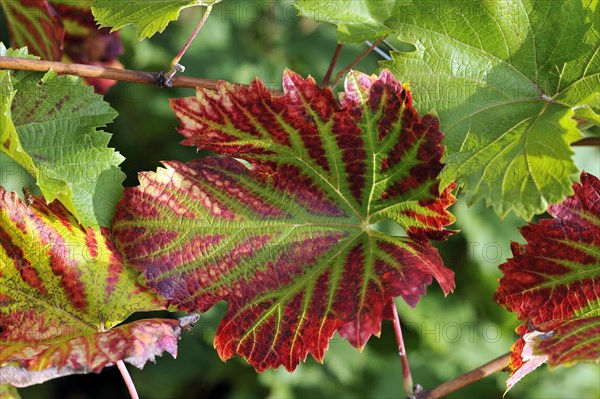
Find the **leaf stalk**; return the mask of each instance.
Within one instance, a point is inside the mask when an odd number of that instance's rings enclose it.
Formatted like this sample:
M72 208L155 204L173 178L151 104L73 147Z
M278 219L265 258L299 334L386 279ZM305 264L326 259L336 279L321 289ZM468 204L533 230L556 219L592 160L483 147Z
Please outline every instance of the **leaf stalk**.
M334 83L332 84L332 88L336 87L339 83L345 74L350 71L353 67L370 53L380 44L382 43L383 39L380 39L376 41L368 48L362 53L351 63L343 69L336 75Z
M174 58L171 62L171 68L169 72L165 75L166 81L165 85L168 86L176 72L182 72L186 68L182 65L178 63L184 55L191 44L207 20L212 10L212 5L207 5L204 13L201 19L193 32L177 55Z
M323 88L327 87L329 84L333 71L343 47L343 44L338 44L330 62L328 69L323 79L320 87Z
M117 360L116 364L120 372L127 387L129 392L132 399L139 399L139 396L135 387L135 386L123 360Z
M393 317L393 324L397 342L398 346L399 354L402 366L402 374L403 386L405 393L406 397L413 397L414 389L413 382L403 338L398 312L395 304L393 300L391 300L391 304Z

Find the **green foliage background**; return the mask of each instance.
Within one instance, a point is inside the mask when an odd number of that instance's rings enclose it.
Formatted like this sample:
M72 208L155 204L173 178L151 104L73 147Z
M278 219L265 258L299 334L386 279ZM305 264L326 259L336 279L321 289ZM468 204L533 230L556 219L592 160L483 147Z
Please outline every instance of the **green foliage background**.
M414 381L429 389L507 352L515 339L514 328L519 324L513 316L496 305L491 299L500 276L497 266L510 256L509 240L522 240L515 227L525 223L511 215L502 221L480 202L467 209L461 197L452 210L458 221L454 227L463 231L438 246L446 264L455 271L457 289L446 299L434 284L414 310L398 301ZM392 325L385 321L381 337L371 339L361 354L336 335L322 365L310 358L292 374L281 369L258 374L240 358L222 363L212 346L212 338L227 304L221 304L203 316L191 334L184 331L177 360L165 356L142 370L129 368L142 398L401 398L401 372ZM278 88L284 66L305 76L309 74L321 81L337 43L335 27L298 18L290 1L228 1L215 5L213 14L183 59L187 75L246 83L258 77L271 87ZM119 82L105 98L121 114L106 130L114 134L110 144L127 157L122 167L127 176L125 186L137 185L137 172L145 170L155 170L161 160L175 159L186 161L198 157L195 148L178 145L182 138L176 131L177 121L168 104L168 98L194 95L191 89L163 89ZM167 70L170 61L183 44L201 16L201 8L183 10L179 20L169 25L164 33L139 43L133 28L127 27L120 32L126 51L120 59L126 68L151 71ZM571 368L560 368L551 372L544 366L513 388L506 398L595 398L600 390L598 365L581 364ZM127 393L115 368L98 375L74 376L19 390L23 398L127 398ZM498 373L448 396L452 398L501 398L508 373ZM24 184L32 188L33 180L0 153L0 182L6 189L19 191ZM598 149L576 148L576 166L600 176ZM338 63L338 70L349 63L367 47L363 45L347 45ZM355 67L364 72L376 72L380 57L373 53ZM8 42L4 22L0 28L0 41Z

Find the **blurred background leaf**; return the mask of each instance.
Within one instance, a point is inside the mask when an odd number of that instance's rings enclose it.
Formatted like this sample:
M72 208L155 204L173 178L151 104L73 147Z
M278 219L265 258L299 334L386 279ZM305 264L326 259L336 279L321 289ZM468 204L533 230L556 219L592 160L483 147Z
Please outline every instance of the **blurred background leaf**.
M480 202L467 209L461 196L451 210L457 217L456 228L463 232L438 245L446 265L456 272L457 290L446 299L435 284L413 311L398 300L398 304L414 380L427 388L431 388L509 351L516 336L513 329L519 324L512 315L495 304L491 299L501 275L497 266L510 256L509 240L523 240L515 228L525 222L511 217L501 220ZM401 371L391 322L384 322L381 337L371 339L361 354L337 336L333 339L322 366L309 357L292 375L281 369L258 374L239 357L223 363L213 349L212 337L227 305L223 303L202 316L191 334L183 332L177 360L165 356L141 370L129 369L143 399L249 398L400 398ZM186 75L247 83L257 77L279 89L283 70L288 67L304 76L312 74L319 82L325 73L337 44L336 27L298 17L290 1L261 1L227 0L216 5L210 18L182 60ZM187 161L199 157L194 148L180 145L182 138L175 129L178 123L168 104L168 98L195 95L192 89L165 89L120 82L104 97L121 115L105 130L114 134L110 144L127 157L121 167L127 175L126 186L137 186L137 172L157 169L161 160ZM125 53L119 58L126 68L150 71L165 71L201 17L202 8L194 7L182 11L179 20L170 24L164 32L140 43L131 27L121 30ZM571 368L560 367L551 373L545 366L528 376L507 394L506 398L597 398L600 382L598 365L581 364ZM88 399L129 398L116 367L97 375L73 376L18 391L24 399ZM504 390L507 373L498 373L453 394L448 398L500 398ZM32 185L29 175L0 154L0 184L10 190L21 191L22 185ZM595 148L576 148L576 165L600 176L599 151ZM347 65L366 49L366 45L345 45L336 71ZM375 72L381 57L373 52L354 68L367 73ZM8 42L5 23L0 23L0 41Z

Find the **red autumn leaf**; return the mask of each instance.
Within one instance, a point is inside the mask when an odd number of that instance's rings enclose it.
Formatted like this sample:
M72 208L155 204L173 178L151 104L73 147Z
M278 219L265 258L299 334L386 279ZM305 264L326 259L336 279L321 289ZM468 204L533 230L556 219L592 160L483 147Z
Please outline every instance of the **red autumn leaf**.
M177 320L157 319L141 320L115 327L133 312L162 309L164 304L136 282L138 273L123 265L121 257L108 237L108 230L83 229L74 217L58 201L46 206L44 199L29 197L29 204L22 203L15 193L8 194L0 186L0 384L9 384L22 387L42 382L51 378L77 373L97 372L119 360L124 360L139 367L164 351L176 355L180 326Z
M513 353L508 367L512 373L507 385L509 389L526 374L545 361L552 367L560 365L570 365L580 362L600 362L600 179L585 172L581 176L581 183L573 185L575 194L559 204L550 206L548 212L554 217L521 228L521 232L528 243L524 245L512 243L513 257L500 267L504 274L496 294L497 302L518 314L519 319L528 321L516 329L520 336L513 348Z
M91 1L75 2L69 2L49 0L3 0L1 3L7 16L11 44L13 48L27 46L30 54L39 56L44 59L55 61L64 61L118 68L123 68L117 58L123 51L118 32L111 33L109 28L99 29L90 10ZM114 85L117 81L95 78L84 78L87 82L94 86L96 92L102 94L107 92L110 87Z
M329 340L336 330L356 347L362 347L372 334L379 334L386 307L394 297L401 296L413 307L434 277L447 294L454 286L453 272L446 268L428 239L442 239L451 233L443 228L454 221L446 209L454 201L449 188L439 193L437 176L443 151L437 120L429 115L421 119L411 105L411 93L385 71L379 77L353 73L349 75L340 105L329 89L321 90L312 78L305 80L291 71L284 72L284 96L272 98L260 80L248 88L236 88L222 81L216 93L198 88L197 97L177 99L171 102L189 144L246 160L246 164L229 157L210 157L187 163L165 162L166 169L140 175L140 186L126 191L124 200L118 205L112 232L128 263L142 272L144 283L180 309L205 311L223 299L230 306L216 333L215 345L223 360L240 353L259 371L282 365L291 371L309 354L322 361ZM390 236L373 227L385 219L397 222L409 236Z

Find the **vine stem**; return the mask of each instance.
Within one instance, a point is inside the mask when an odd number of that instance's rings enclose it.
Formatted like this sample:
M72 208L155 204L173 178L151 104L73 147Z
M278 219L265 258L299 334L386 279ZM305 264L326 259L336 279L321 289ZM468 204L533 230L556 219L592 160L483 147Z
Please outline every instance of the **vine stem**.
M431 390L424 391L416 397L419 399L436 399L441 398L465 386L473 383L490 375L503 369L508 364L511 354L510 352L509 352L489 362L450 381L448 381Z
M107 67L82 64L57 62L51 61L30 59L0 56L0 69L25 70L41 72L45 72L50 69L59 74L63 74L74 75L82 77L91 77L108 79L142 84L157 85L163 73L156 73ZM172 87L180 87L195 88L199 87L214 90L217 88L217 81L208 79L190 77L178 75L171 78ZM282 95L282 92L278 90L269 90L271 94L277 96ZM234 86L241 87L246 85L234 84Z
M149 72L107 67L99 65L92 65L41 60L12 57L0 56L0 69L25 70L39 72L46 72L51 69L58 74L64 74L84 77L101 78L119 81L159 86L159 78L164 77L161 72ZM217 90L217 81L208 79L178 75L171 78L169 87L202 88L213 90ZM335 88L342 76L379 44L381 40L376 42L352 63L336 75L336 81L333 85ZM570 145L574 147L587 146L600 147L600 137L586 137ZM280 96L284 93L279 90L267 89L274 96ZM233 83L234 87L243 87L247 85Z
M341 80L344 75L348 72L359 62L371 52L380 44L382 43L383 39L379 39L373 43L373 44L362 53L351 63L337 74L333 83L332 88L337 86Z
M600 137L587 137L575 142L570 145L572 146L593 146L600 147Z
M123 360L117 360L116 364L120 372L127 387L129 392L132 399L139 399L139 396L136 389L134 384Z
M398 312L395 304L392 299L391 304L393 317L393 321L394 329L398 346L399 354L402 366L402 373L403 385L405 393L407 397L412 397L414 392L414 387L407 356L402 333Z
M177 71L182 70L183 66L178 66L181 59L201 29L208 18L212 10L212 5L207 5L205 12L202 17L197 26L182 48L179 52L174 58L171 62L171 68L166 77L167 80L170 80Z
M321 84L321 88L324 88L329 85L330 79L340 54L343 47L343 44L338 44L330 62L328 69L323 79Z

